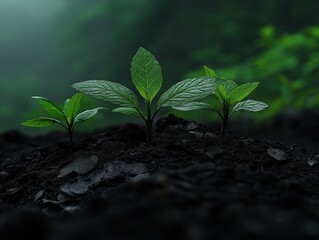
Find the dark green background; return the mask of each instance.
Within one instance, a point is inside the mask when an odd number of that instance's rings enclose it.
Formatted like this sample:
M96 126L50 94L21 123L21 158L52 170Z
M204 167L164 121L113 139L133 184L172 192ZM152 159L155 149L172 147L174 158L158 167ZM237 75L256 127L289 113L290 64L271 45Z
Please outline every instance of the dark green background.
M182 0L63 0L2 0L0 4L0 86L1 92L0 115L0 132L17 128L26 130L18 123L42 113L36 102L30 99L30 95L41 95L61 103L74 92L70 87L72 83L89 79L104 79L119 82L132 88L129 69L131 59L139 46L145 47L155 55L161 64L164 76L164 85L161 92L174 83L188 77L202 75L201 66L205 64L213 68L221 75L239 82L261 81L261 84L254 95L256 99L266 101L271 107L263 113L253 115L255 119L267 121L280 112L319 107L319 19L318 14L319 0L269 0L265 1L245 0ZM100 127L131 120L118 114L110 113L98 116L84 127ZM209 121L212 116L204 112L194 112L185 117ZM104 104L87 97L84 101L86 107Z

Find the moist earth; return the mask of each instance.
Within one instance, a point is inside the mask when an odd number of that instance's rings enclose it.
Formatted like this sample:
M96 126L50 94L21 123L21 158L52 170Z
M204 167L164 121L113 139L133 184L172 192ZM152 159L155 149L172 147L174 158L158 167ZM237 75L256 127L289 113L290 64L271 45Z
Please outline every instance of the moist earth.
M262 141L228 132L225 137L219 137L218 131L206 126L170 115L159 120L154 127L153 140L151 145L144 144L144 127L132 124L80 135L75 143L71 144L66 141L63 133L53 133L39 137L30 137L16 131L11 131L0 136L0 239L12 240L29 239L67 240L72 239L98 240L107 239L142 239L167 240L174 239L197 240L222 239L319 239L319 156L293 145L287 146L280 143Z

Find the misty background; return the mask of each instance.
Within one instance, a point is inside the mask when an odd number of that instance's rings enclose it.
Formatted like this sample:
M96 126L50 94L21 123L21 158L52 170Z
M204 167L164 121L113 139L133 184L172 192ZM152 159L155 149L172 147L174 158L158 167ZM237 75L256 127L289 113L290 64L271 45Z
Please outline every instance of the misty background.
M265 112L249 115L256 121L268 121L283 112L299 111L303 109L317 109L319 105L319 19L318 14L319 0L271 0L265 1L245 0L241 1L233 0L152 0L27 0L0 0L0 87L1 91L0 116L0 132L15 129L26 131L38 131L20 126L21 121L45 114L31 96L40 95L62 104L75 91L69 86L75 82L91 79L102 79L119 82L129 87L133 87L130 78L130 62L138 47L143 46L154 54L161 64L164 77L164 83L161 93L174 83L188 77L203 76L202 65L207 65L216 70L219 75L227 77L239 83L258 81L262 82L253 97L266 102L271 106ZM86 124L84 128L103 127L131 120L131 118L110 112L100 115ZM212 114L200 111L181 115L190 119L205 121L213 119ZM108 105L103 102L96 102L93 98L85 97L82 108Z

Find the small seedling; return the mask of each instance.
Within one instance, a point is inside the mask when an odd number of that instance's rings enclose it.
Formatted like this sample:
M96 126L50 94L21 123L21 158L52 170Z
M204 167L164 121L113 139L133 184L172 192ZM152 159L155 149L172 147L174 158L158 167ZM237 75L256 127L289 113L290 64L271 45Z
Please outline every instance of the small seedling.
M243 84L238 86L234 81L223 78L218 77L216 73L211 69L205 66L204 65L204 69L207 76L219 79L220 82L217 88L213 92L217 99L219 103L219 107L215 107L209 104L201 102L197 102L189 104L182 105L174 108L178 110L187 111L199 109L205 109L210 110L216 112L221 117L222 121L222 126L220 132L220 136L224 136L228 121L232 117L234 113L246 111L251 112L256 112L261 111L268 107L266 103L259 101L252 100L248 100L242 101L248 95L255 90L255 89L259 84L259 82L249 83Z
M39 103L45 111L55 118L47 117L40 117L32 119L22 123L22 125L30 127L39 127L39 128L51 126L57 124L63 127L67 131L71 144L73 141L73 136L76 123L77 124L85 121L96 115L99 110L106 109L101 107L88 110L82 112L77 114L80 108L81 100L83 94L77 93L70 98L66 100L62 107L61 107L49 100L43 97L35 96L32 97L33 99L37 99Z
M112 111L128 115L132 115L143 119L145 123L146 135L146 140L148 144L151 143L152 135L152 127L154 118L162 107L177 107L181 105L189 104L205 97L212 93L218 85L217 78L203 77L192 79L186 79L174 85L161 96L157 103L157 107L152 109L152 103L155 97L161 88L162 84L162 71L159 63L152 54L143 48L139 48L131 63L131 73L132 81L140 94L145 100L146 111L145 113L140 109L137 96L129 89L118 83L102 80L90 80L78 83L72 85L73 88L83 93L119 106Z

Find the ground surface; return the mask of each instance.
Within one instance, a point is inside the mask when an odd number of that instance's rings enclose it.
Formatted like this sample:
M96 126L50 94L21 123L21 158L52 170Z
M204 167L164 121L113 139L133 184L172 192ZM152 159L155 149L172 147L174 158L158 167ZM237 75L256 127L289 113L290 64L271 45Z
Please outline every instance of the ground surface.
M73 146L64 141L62 134L52 134L41 137L30 138L17 132L10 132L0 136L0 239L40 239L59 240L142 239L167 240L174 239L197 240L222 239L319 239L319 157L292 146L259 141L251 138L240 137L228 132L226 137L220 138L217 132L207 127L172 116L157 121L154 132L154 141L150 147L143 143L144 130L139 126L131 124L105 131L84 135Z

